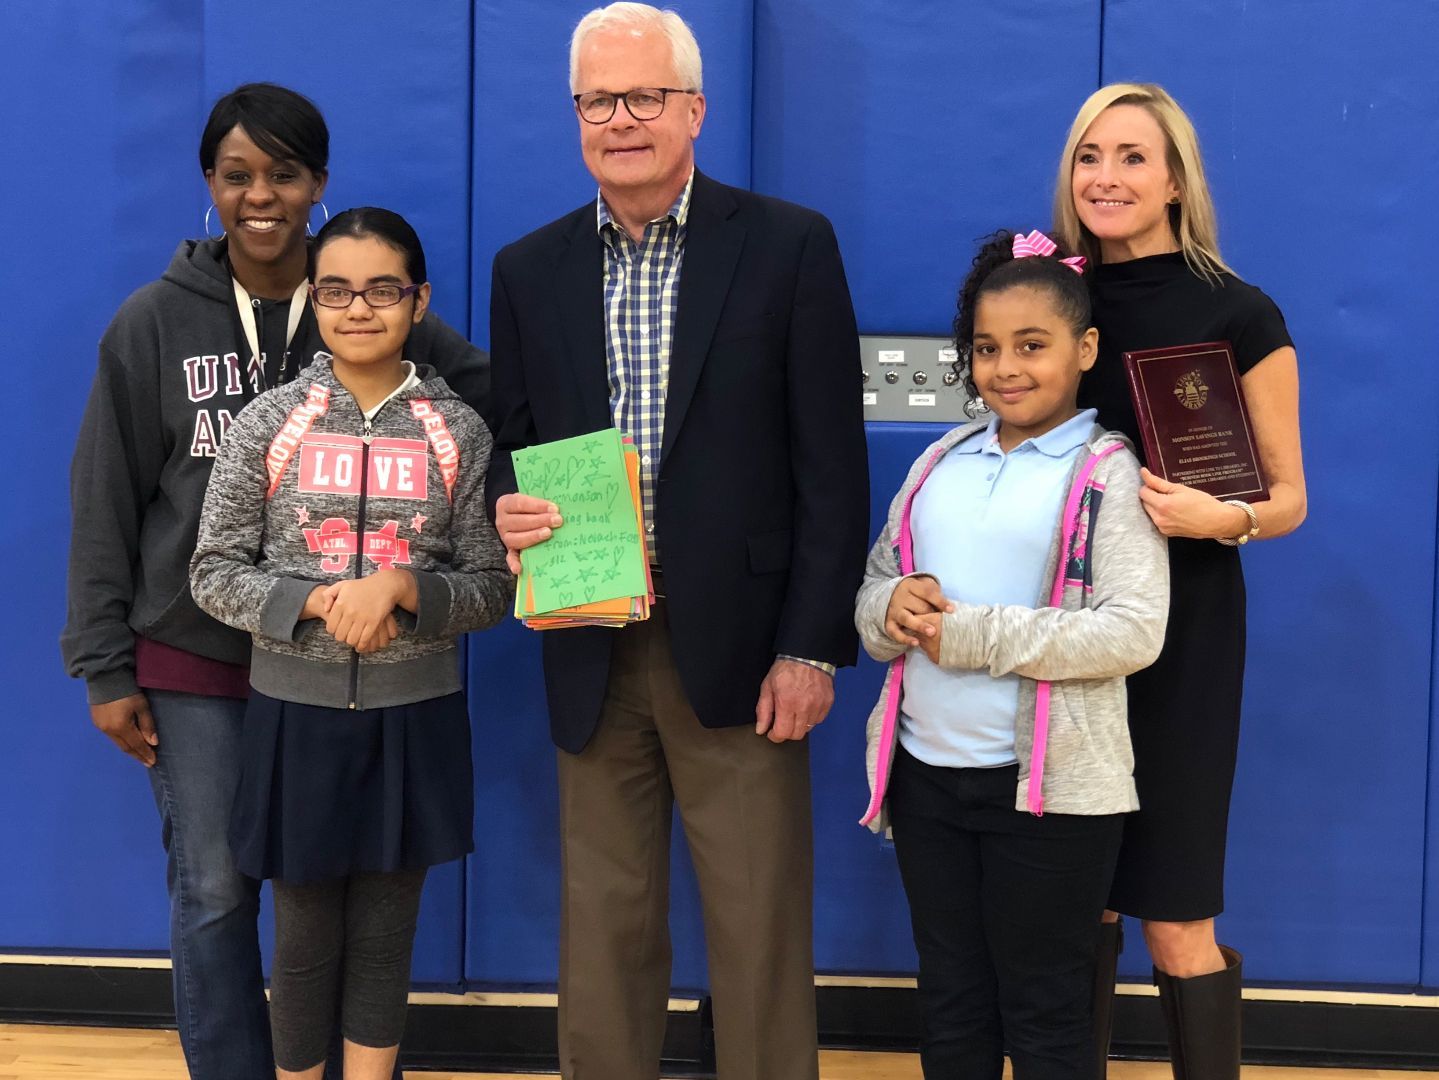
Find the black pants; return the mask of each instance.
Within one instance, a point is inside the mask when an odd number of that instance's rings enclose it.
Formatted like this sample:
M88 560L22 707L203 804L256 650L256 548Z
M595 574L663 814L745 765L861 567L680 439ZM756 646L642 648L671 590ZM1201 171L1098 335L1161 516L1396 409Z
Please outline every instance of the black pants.
M400 1043L406 1016L412 951L425 870L362 874L310 884L272 883L275 906L276 932L271 985L271 1024L276 1065L290 1071L303 1071L325 1060L336 1015L345 1039L367 1047L388 1047Z
M919 990L923 1022L921 1056L925 1080L1000 1080L1007 1047L1016 1080L1090 1080L1093 1067L1091 1017L1094 968L1100 922L1114 870L1124 816L1033 815L1015 810L1018 765L992 769L952 769L927 765L898 748L890 786L889 806L899 867L909 903L919 963Z

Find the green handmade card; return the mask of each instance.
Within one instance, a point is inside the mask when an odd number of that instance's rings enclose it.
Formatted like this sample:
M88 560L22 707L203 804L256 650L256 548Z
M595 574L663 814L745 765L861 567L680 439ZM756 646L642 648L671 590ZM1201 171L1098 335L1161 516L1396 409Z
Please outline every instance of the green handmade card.
M540 613L584 603L646 594L645 549L640 537L624 459L620 431L609 429L512 452L518 491L555 502L564 521L550 539L521 552L522 569L532 584L536 612Z

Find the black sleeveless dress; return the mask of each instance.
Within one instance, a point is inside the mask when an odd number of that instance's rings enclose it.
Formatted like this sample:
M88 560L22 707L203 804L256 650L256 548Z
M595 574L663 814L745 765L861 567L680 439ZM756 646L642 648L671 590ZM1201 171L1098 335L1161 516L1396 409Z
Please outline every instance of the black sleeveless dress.
M1109 906L1122 913L1155 921L1187 921L1214 917L1223 910L1223 879L1228 813L1237 752L1245 654L1245 590L1238 549L1209 540L1170 539L1171 605L1164 649L1154 665L1128 679L1129 716L1140 810L1129 816ZM1122 363L1122 352L1228 340L1242 374L1276 349L1292 344L1280 310L1263 292L1227 274L1217 287L1191 271L1180 252L1096 267L1091 279L1095 324L1100 330L1099 360L1081 384L1080 405L1099 409L1099 424L1129 436L1142 460L1143 449Z

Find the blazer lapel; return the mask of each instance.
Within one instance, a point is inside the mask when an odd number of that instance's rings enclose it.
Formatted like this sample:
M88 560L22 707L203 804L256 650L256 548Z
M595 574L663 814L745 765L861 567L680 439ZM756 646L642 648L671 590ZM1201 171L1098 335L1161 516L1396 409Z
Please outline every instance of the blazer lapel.
M675 329L672 337L661 456L662 472L696 388L743 245L746 229L734 219L739 205L723 187L696 171L688 219Z
M558 252L554 280L556 307L561 316L563 347L573 385L581 400L585 430L598 430L613 425L609 409L609 391L604 330L603 257L595 222L595 213L592 203L588 211L580 210L575 224Z

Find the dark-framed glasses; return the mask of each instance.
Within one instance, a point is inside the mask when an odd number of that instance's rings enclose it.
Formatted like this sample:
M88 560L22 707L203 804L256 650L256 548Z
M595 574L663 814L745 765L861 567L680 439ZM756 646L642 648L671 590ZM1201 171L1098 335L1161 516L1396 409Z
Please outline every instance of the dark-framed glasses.
M382 284L359 290L331 285L311 286L311 295L319 306L335 309L348 309L356 296L362 297L370 308L381 308L393 306L422 287L420 283L403 286L391 284Z
M592 124L608 123L615 114L619 101L623 101L629 113L635 120L644 121L656 119L663 113L668 95L673 93L694 94L697 90L662 87L650 88L634 88L624 93L600 90L573 95L577 111L583 120Z

